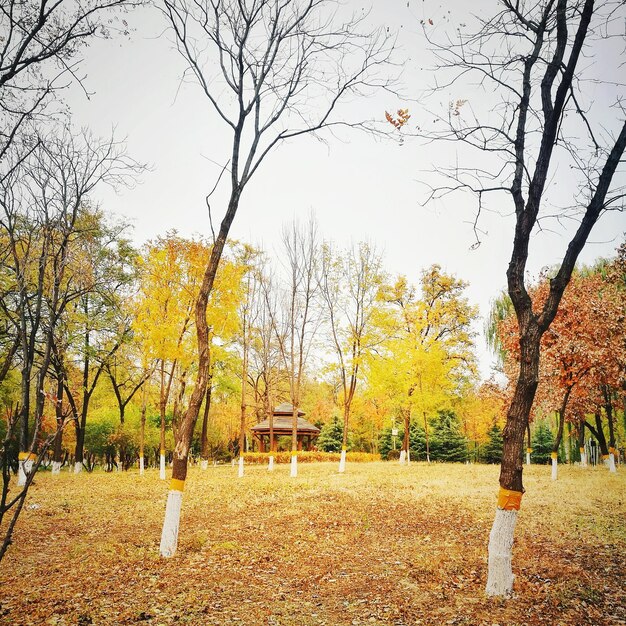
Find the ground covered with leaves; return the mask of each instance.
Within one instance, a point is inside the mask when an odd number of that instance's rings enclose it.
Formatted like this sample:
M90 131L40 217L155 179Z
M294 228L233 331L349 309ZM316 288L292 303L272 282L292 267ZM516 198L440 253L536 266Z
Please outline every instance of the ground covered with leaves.
M257 625L489 625L626 625L626 469L613 476L604 468L561 467L558 482L551 482L549 466L535 466L524 472L526 488L514 545L515 597L505 602L484 597L488 536L495 509L498 467L412 463L408 468L392 463L353 464L340 476L335 463L301 465L299 478L290 479L288 466L279 465L271 475L264 467L250 466L241 480L232 466L190 470L184 497L179 549L175 557L164 561L157 554L168 486L153 469L141 478L138 473L38 474L15 534L14 543L0 566L0 623L13 625L234 624Z

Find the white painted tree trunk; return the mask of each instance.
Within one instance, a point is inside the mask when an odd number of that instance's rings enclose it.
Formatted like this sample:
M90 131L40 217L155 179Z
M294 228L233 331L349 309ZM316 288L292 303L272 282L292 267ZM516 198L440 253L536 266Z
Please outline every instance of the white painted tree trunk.
M512 572L512 547L518 510L505 510L497 508L495 518L490 534L488 550L489 555L488 562L488 577L486 591L487 596L508 597L512 595L514 576Z
M526 454L526 463L529 467L531 464L531 454L532 453L528 452Z
M297 477L298 472L297 455L293 454L291 457L290 477Z
M406 453L404 449L400 451L399 463L400 465L404 465L406 460Z
M274 456L269 456L268 472L269 470L270 472L274 470Z
M616 472L615 456L613 452L610 452L609 457L609 471L612 472Z
M161 453L160 458L160 478L161 480L165 480L166 476L166 468L165 455Z
M588 463L587 462L587 455L585 449L586 448L580 448L581 464L582 467L587 467Z
M201 470L207 470L208 468L208 459L202 459L201 462Z
M82 462L76 462L74 466L74 473L77 474L82 472L83 466Z
M343 473L345 472L346 464L346 450L342 448L339 465L339 470L338 468L339 473Z
M164 521L160 545L160 552L161 556L167 558L171 557L175 554L177 547L183 492L177 490L171 489L168 494Z
M52 475L55 475L60 474L61 466L61 462L57 461L53 461L52 464Z
M18 479L17 486L21 487L26 484L27 476L32 470L33 464L33 459L26 459L24 460L20 460L18 464Z
M406 452L406 459L407 465L410 464L411 461L410 456L410 450L409 448Z
M238 477L241 478L244 476L244 459L241 455L239 458L238 465Z
M551 463L552 466L551 471L551 478L553 481L557 481L558 471L558 459L553 457L552 456Z
M140 476L144 475L144 457L142 456L140 456L139 461L139 472Z

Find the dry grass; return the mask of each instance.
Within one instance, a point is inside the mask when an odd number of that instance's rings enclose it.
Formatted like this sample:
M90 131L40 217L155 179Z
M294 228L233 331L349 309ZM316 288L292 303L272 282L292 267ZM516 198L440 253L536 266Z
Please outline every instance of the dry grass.
M510 601L488 600L483 594L486 572L486 545L494 511L497 467L413 464L409 469L386 463L349 465L346 475L337 475L335 463L302 465L298 479L289 479L287 466L278 466L272 475L260 466L250 467L242 480L231 467L190 470L184 499L179 550L174 559L160 560L158 547L167 489L154 470L145 474L39 475L30 495L12 547L0 566L0 624L110 625L144 623L152 624L347 625L356 624L579 625L626 624L626 469L613 476L604 469L561 468L558 482L551 482L549 467L533 467L525 473L526 489L513 552L517 595Z

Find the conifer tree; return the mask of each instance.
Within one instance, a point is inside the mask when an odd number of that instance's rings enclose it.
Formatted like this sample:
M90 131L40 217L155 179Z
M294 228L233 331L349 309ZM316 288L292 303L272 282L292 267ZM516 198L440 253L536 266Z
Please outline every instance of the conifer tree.
M458 417L454 412L447 410L440 410L432 424L432 434L430 444L430 456L431 460L447 462L464 462L468 460L467 438L461 433L460 421Z
M502 429L494 422L488 432L488 440L485 444L482 451L481 456L482 461L486 463L492 464L501 462L503 447L503 440Z
M533 440L532 447L533 451L532 456L534 461L539 464L545 464L550 462L553 445L553 435L548 425L544 422L539 422L533 436Z

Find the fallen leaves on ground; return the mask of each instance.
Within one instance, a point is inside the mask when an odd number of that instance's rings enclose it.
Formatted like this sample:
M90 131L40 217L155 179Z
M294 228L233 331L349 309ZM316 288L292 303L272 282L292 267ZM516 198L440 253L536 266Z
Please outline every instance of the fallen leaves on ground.
M497 467L413 463L409 468L389 463L349 464L346 474L338 474L334 463L303 465L298 478L290 479L288 466L277 466L274 472L252 465L240 480L234 467L191 468L185 490L178 552L172 559L160 559L158 549L168 486L153 469L145 473L39 474L27 501L38 506L24 509L11 548L0 566L0 623L13 625L234 624L249 625L477 625L626 625L626 481L623 469L616 477L603 468L561 467L558 482L551 482L549 467L533 467L525 471L526 488L514 546L515 597L506 601L485 598L488 535L495 511Z

